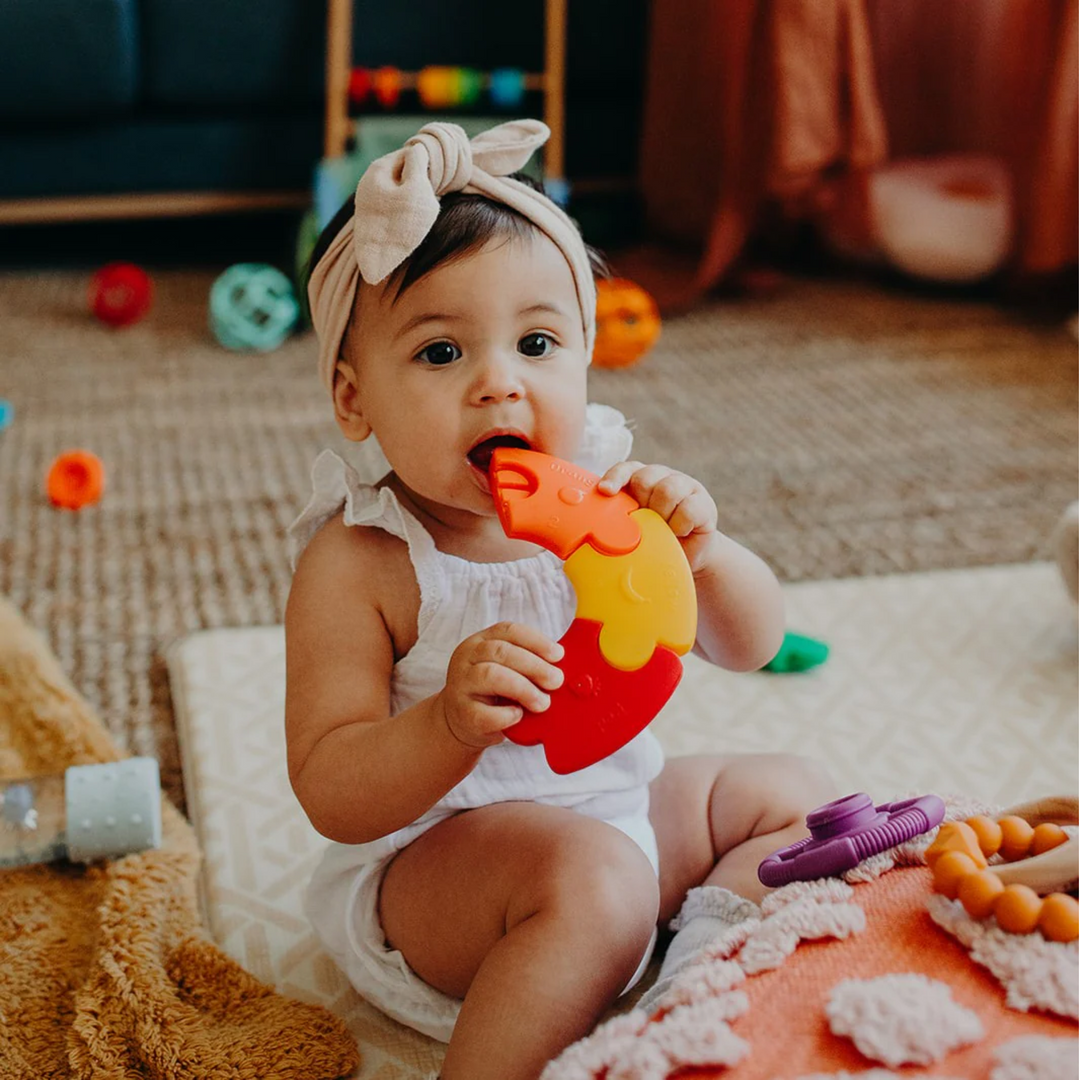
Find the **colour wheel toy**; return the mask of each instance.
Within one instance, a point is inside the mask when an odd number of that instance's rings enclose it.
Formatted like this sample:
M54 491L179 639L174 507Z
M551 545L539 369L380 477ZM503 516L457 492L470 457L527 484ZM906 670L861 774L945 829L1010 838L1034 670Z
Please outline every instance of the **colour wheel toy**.
M543 714L526 712L521 721L505 731L507 738L522 745L543 744L549 766L560 775L582 769L615 752L645 728L671 696L682 675L680 656L692 649L696 636L696 595L691 570L677 538L658 514L642 507L625 491L610 496L597 491L599 477L570 463L535 451L503 447L494 451L489 469L497 512L507 535L537 543L559 556L579 598L574 621L561 641L566 653L558 665L566 676Z

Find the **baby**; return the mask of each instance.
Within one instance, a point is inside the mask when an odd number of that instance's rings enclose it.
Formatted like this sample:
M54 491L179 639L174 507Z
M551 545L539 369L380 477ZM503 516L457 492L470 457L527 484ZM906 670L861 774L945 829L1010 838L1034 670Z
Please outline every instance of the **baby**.
M562 679L560 638L573 620L576 599L555 555L503 534L486 474L496 446L530 447L602 473L601 491L623 490L668 521L692 567L700 614L695 652L725 669L753 671L775 655L784 633L780 587L762 561L717 529L717 505L698 481L667 466L629 461L630 435L616 411L586 404L586 379L594 333L595 286L589 254L571 219L516 173L549 133L538 121L501 124L470 142L456 125L434 123L369 169L313 254L309 294L320 347L320 369L340 430L373 458L368 478L328 451L314 465L314 497L292 530L299 554L286 616L288 768L293 788L312 824L332 842L308 890L307 911L322 941L362 995L392 1017L448 1044L443 1080L536 1078L550 1058L583 1035L644 972L660 927L679 915L652 1003L678 970L724 923L744 917L763 892L755 871L763 857L803 836L805 813L836 795L816 766L790 755L711 755L665 760L648 728L604 761L565 776L550 771L541 746L518 746L503 735L527 710L542 713Z

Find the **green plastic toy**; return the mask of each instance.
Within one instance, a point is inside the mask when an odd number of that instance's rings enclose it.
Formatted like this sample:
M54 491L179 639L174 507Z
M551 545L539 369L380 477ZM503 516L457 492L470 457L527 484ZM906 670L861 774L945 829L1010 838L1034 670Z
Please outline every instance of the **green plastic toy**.
M787 631L780 649L774 658L763 666L763 670L779 673L794 673L806 671L823 664L829 655L829 647L826 643L807 636Z

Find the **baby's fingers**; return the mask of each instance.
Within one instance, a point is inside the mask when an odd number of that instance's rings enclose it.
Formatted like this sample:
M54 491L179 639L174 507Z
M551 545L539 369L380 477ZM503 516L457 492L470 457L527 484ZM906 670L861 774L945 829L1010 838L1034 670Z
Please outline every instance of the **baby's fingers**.
M598 490L603 494L612 495L623 489L636 471L644 468L643 463L636 461L625 461L617 463L607 470L598 484Z
M696 493L701 490L699 484L690 477L682 473L670 472L656 483L649 493L647 501L642 501L641 505L652 510L674 527L673 514Z
M717 522L717 510L715 502L707 492L699 488L678 503L668 519L668 525L677 537L685 538L696 532L707 532L715 529Z
M531 680L520 672L498 663L485 662L477 665L474 671L476 680L473 690L475 696L485 699L502 699L499 704L503 706L506 700L519 704L522 708L535 713L542 712L550 706L550 697Z
M559 668L531 650L503 639L485 641L477 650L474 662L478 668L488 664L505 667L520 674L542 689L552 690L560 686L564 678L563 673Z
M473 640L478 640L483 643L481 649L490 653L492 646L499 647L499 643L516 646L555 664L563 658L564 650L562 646L534 627L508 621L496 624L479 633Z

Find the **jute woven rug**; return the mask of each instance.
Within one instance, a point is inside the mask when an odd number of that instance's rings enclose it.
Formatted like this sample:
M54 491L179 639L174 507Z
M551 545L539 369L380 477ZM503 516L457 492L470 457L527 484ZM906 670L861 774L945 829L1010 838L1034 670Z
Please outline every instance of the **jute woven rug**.
M199 628L274 624L281 619L290 581L282 533L307 498L309 466L322 445L339 445L326 399L314 375L314 341L309 333L268 355L236 355L217 346L206 327L210 272L159 272L154 310L141 324L115 332L85 314L86 275L66 272L0 275L0 395L15 406L14 422L0 434L0 587L44 634L67 672L125 749L159 757L167 791L182 809L183 791L163 653L170 641ZM635 369L592 375L592 397L616 405L637 423L636 456L672 464L701 478L716 495L724 529L762 554L786 581L1026 561L1045 556L1052 526L1077 489L1077 346L1061 325L1036 325L982 302L919 297L859 283L796 281L772 296L715 302L666 324L659 347ZM100 505L74 514L52 509L45 501L42 478L56 453L78 445L94 451L106 462L109 489Z

